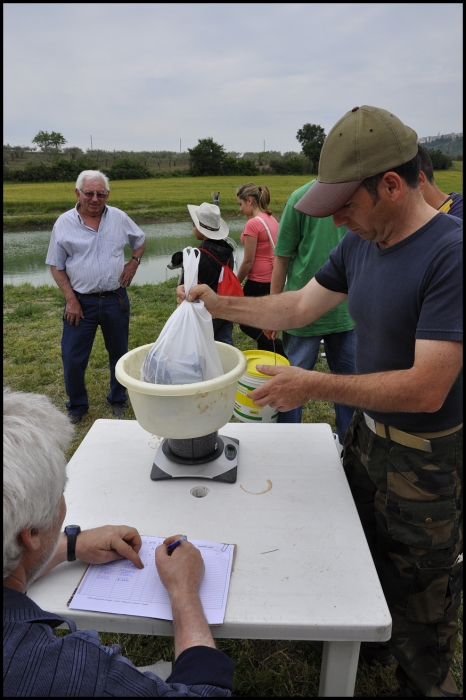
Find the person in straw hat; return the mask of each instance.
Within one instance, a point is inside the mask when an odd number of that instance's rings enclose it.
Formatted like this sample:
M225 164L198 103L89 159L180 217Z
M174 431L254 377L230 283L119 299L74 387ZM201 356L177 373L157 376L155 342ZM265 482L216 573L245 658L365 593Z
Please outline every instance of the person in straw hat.
M229 227L221 217L219 206L205 202L198 206L191 204L187 205L189 213L193 222L193 234L201 243L199 250L205 253L200 256L198 273L200 282L206 284L216 293L222 267L221 263L234 269L234 260L233 249L226 240L229 233ZM217 318L213 320L214 340L233 345L233 322ZM184 275L182 274L180 284L184 284Z

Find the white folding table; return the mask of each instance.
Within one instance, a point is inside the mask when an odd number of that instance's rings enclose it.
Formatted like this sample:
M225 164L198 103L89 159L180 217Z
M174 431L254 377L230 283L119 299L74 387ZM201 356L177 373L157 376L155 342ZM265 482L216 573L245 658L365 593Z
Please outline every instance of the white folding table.
M214 638L320 640L324 642L319 696L353 696L361 640L379 642L390 639L391 618L328 424L250 424L228 423L218 434L239 439L238 479L234 484L194 478L151 481L150 476L154 455L163 438L144 431L136 421L97 419L68 465L69 482L65 494L68 510L65 522L79 524L83 529L108 524L124 524L136 527L141 535L166 536L182 532L190 539L203 539L237 544L237 554L232 575L224 625L211 628ZM172 622L157 619L69 610L66 605L87 565L78 561L60 565L29 588L28 594L43 609L75 619L78 629L94 628L100 631L155 635L173 635Z

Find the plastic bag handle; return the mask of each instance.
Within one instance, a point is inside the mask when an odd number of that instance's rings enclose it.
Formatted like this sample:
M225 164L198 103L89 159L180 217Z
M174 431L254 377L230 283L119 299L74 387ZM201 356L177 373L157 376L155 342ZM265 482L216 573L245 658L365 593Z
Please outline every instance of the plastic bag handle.
M200 255L200 252L198 248L188 247L183 250L183 260L185 293L187 297L192 286L198 285L198 271Z

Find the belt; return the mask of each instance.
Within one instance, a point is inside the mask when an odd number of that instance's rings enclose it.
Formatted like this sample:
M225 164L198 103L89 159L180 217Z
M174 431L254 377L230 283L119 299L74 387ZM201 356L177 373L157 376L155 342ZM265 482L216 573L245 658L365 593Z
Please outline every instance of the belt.
M103 297L108 296L112 294L115 294L117 290L113 290L109 291L103 291L92 293L83 294L86 295L97 297Z
M105 291L83 294L85 293L78 293L82 296L105 297L111 295L116 295L117 297L123 313L128 313L128 310L125 304L123 299L118 292L118 288L117 290Z
M365 413L363 413L366 424L371 431L380 437L388 439L405 446L428 452L432 452L432 447L430 439L442 437L452 434L462 428L462 423L452 428L441 431L414 434L405 432L393 427L379 423L371 418Z

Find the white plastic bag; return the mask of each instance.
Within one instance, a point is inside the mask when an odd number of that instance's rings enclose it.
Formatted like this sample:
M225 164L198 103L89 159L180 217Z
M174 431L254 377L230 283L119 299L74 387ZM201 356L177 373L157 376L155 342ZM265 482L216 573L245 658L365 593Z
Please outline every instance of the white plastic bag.
M206 381L222 375L223 371L218 352L214 339L212 317L202 301L190 302L184 300L168 319L157 340L147 355L141 367L141 381L161 384L182 384ZM187 296L191 287L198 283L198 270L200 253L197 248L188 247L183 250L184 283Z

